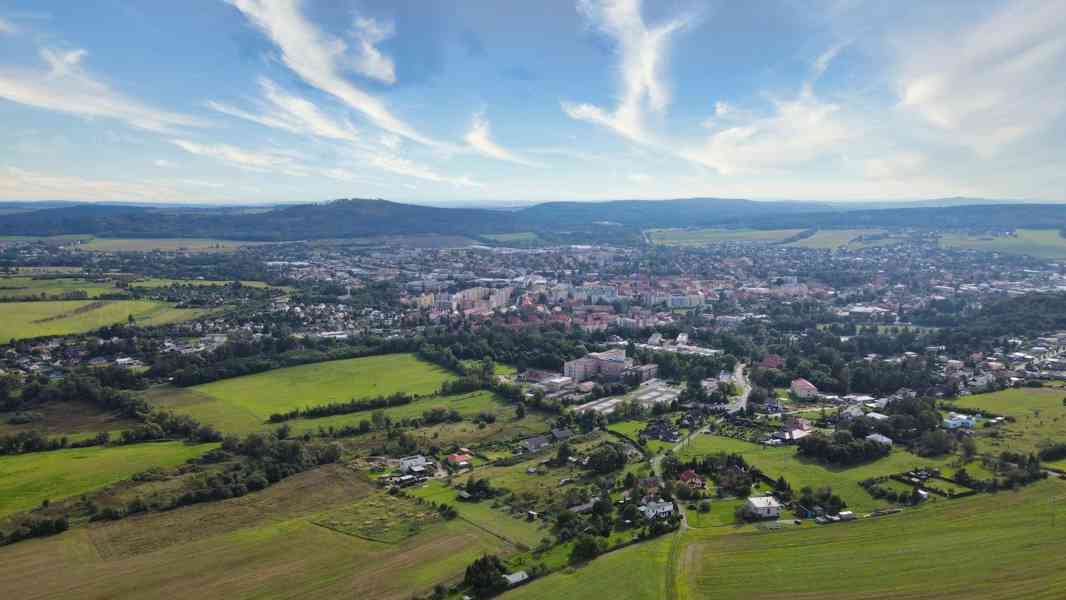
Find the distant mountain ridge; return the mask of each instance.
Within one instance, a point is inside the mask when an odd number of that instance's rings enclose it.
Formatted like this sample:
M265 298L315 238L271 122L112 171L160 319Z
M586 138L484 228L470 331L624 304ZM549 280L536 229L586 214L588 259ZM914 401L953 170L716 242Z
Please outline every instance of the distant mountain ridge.
M608 229L629 233L651 228L702 227L739 227L763 229L806 228L933 227L967 229L1066 228L1066 205L1002 203L955 204L967 199L922 200L933 205L875 208L852 204L814 203L717 198L685 198L668 200L621 200L601 202L550 202L513 210L478 208L446 208L399 203L381 199L344 199L315 204L297 204L273 207L198 207L90 204L61 205L4 215L0 222L0 235L37 235L88 234L105 237L195 237L271 241L366 237L379 235L436 234L479 236L487 234L535 231L548 238L566 235L595 240L618 235Z

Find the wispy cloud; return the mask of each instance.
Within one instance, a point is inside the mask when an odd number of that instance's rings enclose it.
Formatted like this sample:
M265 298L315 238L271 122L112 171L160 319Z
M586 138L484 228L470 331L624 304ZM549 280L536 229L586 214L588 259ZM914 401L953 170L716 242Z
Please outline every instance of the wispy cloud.
M0 34L9 34L14 33L17 31L14 25L4 19L0 16Z
M385 103L351 83L342 74L352 62L346 54L348 47L343 41L321 31L303 16L298 0L228 0L277 45L281 52L281 61L307 83L335 97L362 114L377 127L428 146L443 146L444 144L420 133L409 124L392 114Z
M380 154L369 157L370 164L374 167L391 173L439 183L444 183L459 187L483 187L483 185L467 176L454 177L441 174L430 168L405 158L393 155Z
M87 118L106 118L120 120L133 127L154 132L173 132L183 127L194 127L206 125L201 120L182 114L156 108L129 97L116 90L84 69L82 63L88 52L82 49L65 51L42 47L40 56L47 68L42 69L24 68L0 68L0 98L43 109L71 114Z
M508 150L492 140L491 135L490 125L483 112L475 113L472 121L471 128L465 137L467 144L476 151L485 156L526 166L534 167L539 165Z
M376 45L392 37L395 33L394 25L390 22L381 23L371 18L361 17L356 19L354 27L353 36L359 43L359 52L353 61L355 70L366 77L390 84L396 83L395 66L392 59L382 54Z
M659 113L664 112L670 101L670 91L662 80L670 36L692 23L692 17L680 17L650 28L641 15L641 0L579 0L578 9L592 26L608 36L616 43L619 56L620 103L612 110L585 103L562 102L564 113L574 119L588 121L608 128L625 137L642 142L650 140L645 124L645 113L649 110Z
M221 102L211 101L206 104L218 112L298 135L312 136L355 143L361 143L358 131L350 124L328 116L313 103L305 99L290 94L282 90L272 81L262 77L259 82L264 101L261 105L261 112L256 113L240 109Z
M240 167L261 171L280 170L294 174L298 171L292 169L295 163L292 156L269 151L252 151L226 144L206 144L180 139L172 139L172 143L185 151L195 155L209 157Z
M189 197L174 187L159 183L107 179L87 178L71 175L41 172L9 166L0 167L0 197L24 199L73 199L154 201Z

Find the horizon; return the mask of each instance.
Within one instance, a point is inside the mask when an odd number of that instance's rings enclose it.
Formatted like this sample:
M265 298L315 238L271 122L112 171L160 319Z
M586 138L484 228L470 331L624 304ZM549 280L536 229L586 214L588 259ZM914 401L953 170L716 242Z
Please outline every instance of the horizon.
M338 4L311 0L204 0L172 6L14 1L0 7L0 117L10 141L0 153L0 198L8 202L43 201L252 206L322 202L330 198L370 197L430 206L516 207L555 201L662 200L693 197L823 203L920 201L956 197L1044 203L1062 203L1066 149L1066 46L1066 5L1034 1L886 6L863 2L775 3L771 10L697 0L663 3L628 0L554 0L533 4L352 1Z

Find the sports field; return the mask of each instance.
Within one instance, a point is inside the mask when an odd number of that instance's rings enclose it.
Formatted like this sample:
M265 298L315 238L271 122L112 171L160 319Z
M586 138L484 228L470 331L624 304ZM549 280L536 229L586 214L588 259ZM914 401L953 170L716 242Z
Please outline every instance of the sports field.
M142 239L95 238L87 242L75 246L77 250L107 252L133 252L166 251L215 252L232 252L243 246L261 244L265 242L252 242L230 241L215 239L200 239L186 238L172 239L166 238Z
M1066 258L1066 238L1060 237L1058 229L1018 229L1015 236L972 235L957 233L941 235L940 245L949 248L982 250L1010 254L1030 255L1038 258L1055 259Z
M44 500L56 500L78 495L124 479L154 466L167 467L176 466L217 446L213 444L188 445L182 442L161 442L112 447L96 447L60 450L0 457L0 517L37 506Z
M134 300L108 301L86 301L13 302L0 303L0 340L20 339L87 332L108 325L126 322L131 314L138 325L162 325L196 318L209 312L202 309L180 309L161 302Z
M1066 390L1049 388L1028 388L1024 387L962 397L955 403L963 407L984 410L1000 415L1014 417L1016 421L991 428L977 428L978 449L983 452L998 453L1004 450L1027 452L1037 451L1043 442L1066 442L1066 406L1063 402L1066 397Z
M148 393L145 397L156 406L187 414L202 422L211 424L226 433L241 433L263 429L271 414L335 402L345 402L355 398L365 398L402 392L414 394L431 394L445 381L454 377L451 373L435 365L419 360L412 354L393 354L311 364L286 368L184 388L158 388ZM371 417L369 412L306 420L310 427L359 421ZM479 398L470 401L491 403L491 399ZM433 406L428 405L417 409L417 414ZM411 405L389 410L411 410Z
M767 230L741 229L653 229L646 232L652 243L673 246L701 246L727 242L753 242L774 243L782 241L801 232L801 229Z

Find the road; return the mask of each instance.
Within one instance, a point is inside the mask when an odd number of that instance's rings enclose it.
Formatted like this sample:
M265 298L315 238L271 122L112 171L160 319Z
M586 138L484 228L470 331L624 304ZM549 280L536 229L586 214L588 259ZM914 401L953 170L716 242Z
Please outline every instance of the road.
M747 409L748 398L751 391L751 386L746 375L746 367L743 363L737 362L734 372L734 379L739 390L740 394L728 403L727 410L731 415Z

